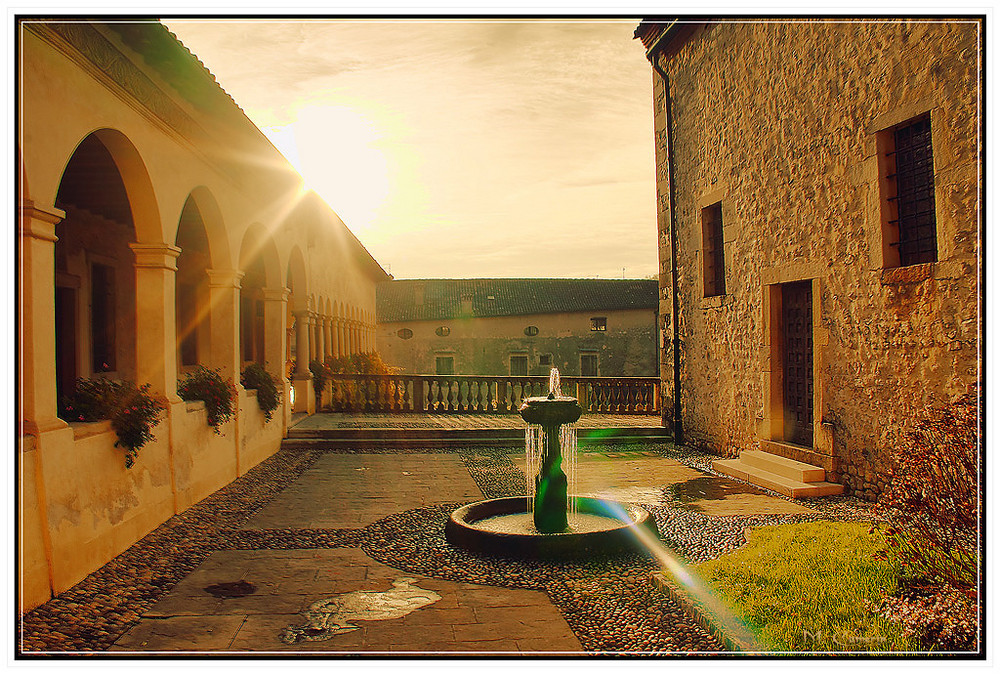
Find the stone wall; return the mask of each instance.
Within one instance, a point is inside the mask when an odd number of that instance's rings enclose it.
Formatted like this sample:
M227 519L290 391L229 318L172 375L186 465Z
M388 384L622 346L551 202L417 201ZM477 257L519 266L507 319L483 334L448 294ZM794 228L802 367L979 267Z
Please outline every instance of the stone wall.
M907 427L922 409L954 399L978 379L979 125L981 26L976 22L817 22L705 24L670 48L660 61L670 77L676 180L683 418L689 442L729 456L773 438L768 292L775 284L804 280L814 282L814 451L833 455L834 475L852 491L872 499L885 485L884 454L891 434ZM937 263L884 269L875 133L928 111L931 117L937 228ZM661 307L669 310L670 286L669 220L663 82L654 73L661 274ZM701 208L722 201L727 295L703 297ZM670 311L664 311L666 340L661 359L665 410L671 404Z

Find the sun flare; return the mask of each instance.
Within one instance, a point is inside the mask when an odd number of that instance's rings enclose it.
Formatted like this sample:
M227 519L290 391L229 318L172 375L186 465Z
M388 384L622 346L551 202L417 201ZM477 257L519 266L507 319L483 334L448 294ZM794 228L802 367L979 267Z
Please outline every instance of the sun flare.
M263 132L286 157L303 178L307 187L321 196L355 233L363 232L373 227L389 196L389 161L384 148L384 128L370 115L351 107L332 105L314 105L300 109L295 121L288 125L262 128Z

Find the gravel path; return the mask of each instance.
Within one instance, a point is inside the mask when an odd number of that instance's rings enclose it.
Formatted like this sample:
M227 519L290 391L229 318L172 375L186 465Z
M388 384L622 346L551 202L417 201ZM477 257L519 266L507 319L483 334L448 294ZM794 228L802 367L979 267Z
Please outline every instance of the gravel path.
M239 479L164 524L76 586L23 616L17 641L21 652L91 652L105 650L178 582L215 550L359 547L376 560L399 569L451 580L547 591L587 651L624 653L717 652L722 647L672 602L654 588L648 575L659 567L645 556L546 564L538 562L483 558L447 545L443 526L458 502L396 513L361 529L240 530L241 526L314 463L322 450L282 450ZM865 519L866 504L851 498L825 499L810 504L819 514L785 516L716 517L690 512L666 487L663 504L645 506L655 517L665 544L694 562L712 558L741 546L745 527L817 519ZM524 478L505 448L467 448L457 451L486 498L524 494ZM706 471L713 456L669 445L616 446L614 452L649 451ZM396 448L381 451L400 453Z

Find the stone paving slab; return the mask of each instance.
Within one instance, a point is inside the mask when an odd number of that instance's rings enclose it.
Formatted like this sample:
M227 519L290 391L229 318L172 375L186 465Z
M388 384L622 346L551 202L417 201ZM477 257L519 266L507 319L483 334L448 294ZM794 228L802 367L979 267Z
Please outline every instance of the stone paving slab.
M411 413L389 414L367 413L317 413L303 418L291 426L296 430L310 431L348 429L430 429L453 430L503 429L525 429L525 422L516 414L425 414ZM655 415L584 414L576 424L577 428L635 428L662 427L662 418Z
M254 551L234 550L218 551L174 587L172 591L143 616L141 620L112 646L113 651L145 652L206 651L215 652L415 652L426 653L456 651L495 652L581 652L580 642L544 592L449 581L406 573L373 560L358 548L316 550ZM301 612L316 602L358 590L386 593L400 578L411 578L411 585L437 593L441 599L395 619L348 621L358 628L320 641L282 642L283 629L307 623ZM244 597L217 599L203 589L211 584L244 580L256 586L256 592Z
M483 495L457 454L334 454L323 454L308 470L244 525L244 529L320 528L355 529L366 526L390 514L433 504L482 500Z

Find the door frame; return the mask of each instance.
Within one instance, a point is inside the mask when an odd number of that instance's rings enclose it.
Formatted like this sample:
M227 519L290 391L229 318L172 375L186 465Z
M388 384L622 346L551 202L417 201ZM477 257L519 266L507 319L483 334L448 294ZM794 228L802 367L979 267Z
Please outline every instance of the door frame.
M811 282L813 349L813 446L806 448L813 452L833 457L833 425L824 422L822 414L826 382L822 378L824 354L829 341L829 331L823 327L822 306L822 281L819 264L803 263L762 271L762 336L760 356L762 391L762 410L757 419L758 425L757 434L759 439L773 443L788 444L784 439L784 354L782 314L782 285L806 281Z

